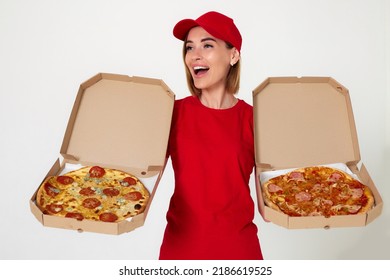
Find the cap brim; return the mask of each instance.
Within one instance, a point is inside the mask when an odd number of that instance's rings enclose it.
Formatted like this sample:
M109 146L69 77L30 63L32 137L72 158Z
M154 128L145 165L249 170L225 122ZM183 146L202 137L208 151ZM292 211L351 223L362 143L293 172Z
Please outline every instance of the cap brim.
M200 26L199 25L195 20L189 19L186 19L179 21L175 26L173 30L173 34L177 39L182 40L184 41L190 29L196 26Z

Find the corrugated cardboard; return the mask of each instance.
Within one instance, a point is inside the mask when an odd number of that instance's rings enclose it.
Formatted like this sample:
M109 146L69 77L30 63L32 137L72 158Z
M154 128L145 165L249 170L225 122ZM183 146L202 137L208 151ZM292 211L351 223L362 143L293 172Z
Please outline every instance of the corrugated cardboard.
M126 171L140 178L151 193L149 202L144 212L132 218L116 223L109 223L85 220L79 222L75 219L52 216L43 214L35 203L36 192L30 200L30 208L35 217L45 226L111 234L119 234L130 231L143 225L150 205L166 164L166 150L168 141L174 101L175 96L162 80L139 77L131 77L124 75L100 73L81 84L70 117L60 152L61 156L56 160L53 166L46 176L59 175L67 164L97 165Z
M366 168L361 162L358 140L350 98L348 90L332 78L328 77L270 77L253 90L253 100L255 125L256 171L256 184L259 208L265 219L279 225L290 229L307 228L325 228L342 227L365 226L381 214L383 203L380 195ZM264 204L259 176L263 172L308 166L334 164L335 163L343 163L365 184L370 187L375 197L375 207L366 214L331 217L291 217L272 209Z

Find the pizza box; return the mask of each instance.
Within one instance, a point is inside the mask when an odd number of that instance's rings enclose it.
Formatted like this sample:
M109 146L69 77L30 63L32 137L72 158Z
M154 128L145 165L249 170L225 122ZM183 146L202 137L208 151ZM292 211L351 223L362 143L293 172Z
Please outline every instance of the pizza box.
M132 77L117 74L99 73L80 85L70 117L58 158L55 162L42 181L48 176L58 175L84 166L95 165L122 170L138 177L150 192L150 199L143 213L120 222L114 223L86 220L79 221L71 218L65 218L43 214L36 204L36 195L38 188L30 199L30 209L34 215L44 226L117 235L134 230L144 224L150 205L164 170L167 161L166 152L168 141L175 95L162 80L142 77Z
M364 165L361 161L358 140L350 98L348 90L331 77L269 77L253 90L254 125L256 170L256 188L259 210L265 220L289 229L317 228L352 227L365 226L378 217L382 213L383 202L379 192ZM342 216L335 216L328 218L322 216L302 217L290 217L265 205L261 189L267 174L277 171L284 172L297 168L316 165L333 165L342 166L364 184L370 187L375 199L375 206L365 214Z

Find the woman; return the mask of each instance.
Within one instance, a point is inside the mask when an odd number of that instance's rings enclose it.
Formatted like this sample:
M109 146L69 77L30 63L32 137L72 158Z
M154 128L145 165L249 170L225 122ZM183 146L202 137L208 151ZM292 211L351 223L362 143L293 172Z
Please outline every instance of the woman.
M239 90L240 72L240 54L242 39L239 31L231 18L216 12L208 12L195 20L187 19L178 22L172 31L175 37L184 41L183 56L186 68L187 80L191 95L175 102L169 146L169 150L175 175L175 187L167 215L167 224L160 252L160 259L263 259L257 235L257 226L253 223L254 213L254 204L249 191L249 179L254 167L253 116L253 108L242 100L237 99L234 95Z

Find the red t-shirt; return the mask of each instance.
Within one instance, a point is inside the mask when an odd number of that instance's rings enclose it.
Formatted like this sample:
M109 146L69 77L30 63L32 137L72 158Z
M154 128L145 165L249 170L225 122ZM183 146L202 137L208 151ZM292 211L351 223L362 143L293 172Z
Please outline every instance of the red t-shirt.
M253 122L253 111L251 106L241 100L232 108L219 110L206 107L195 97L191 96L175 102L168 150L170 154L175 176L175 188L171 199L167 216L167 224L160 252L160 259L262 259L256 225L252 222L254 217L254 204L250 195L249 180L255 164L254 157Z

